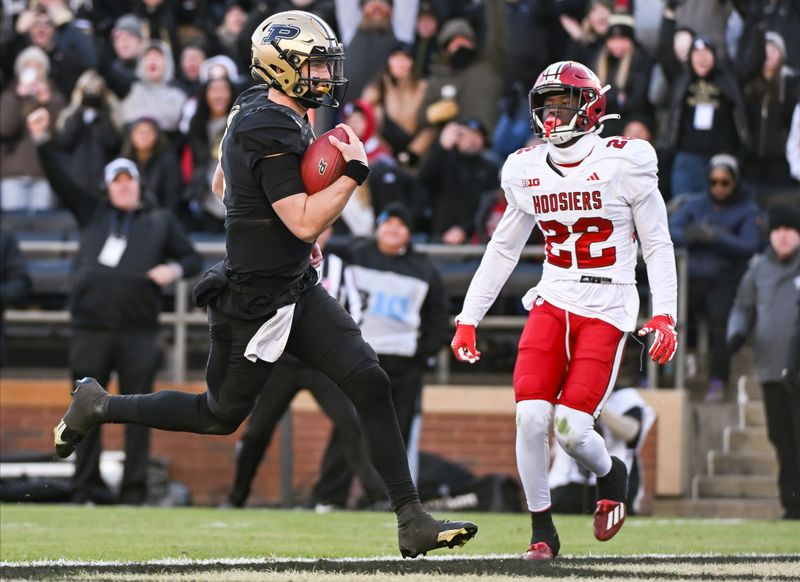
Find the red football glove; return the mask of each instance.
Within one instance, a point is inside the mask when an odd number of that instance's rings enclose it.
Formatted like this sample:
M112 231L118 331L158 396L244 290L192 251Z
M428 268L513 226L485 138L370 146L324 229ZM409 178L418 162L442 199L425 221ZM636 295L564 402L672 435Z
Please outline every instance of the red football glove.
M649 333L655 333L653 344L648 353L654 361L662 365L671 360L675 354L678 344L678 338L677 333L674 327L674 321L670 315L656 315L639 330L638 335L643 336Z
M474 325L463 324L457 322L456 332L451 343L451 348L457 360L461 362L474 363L478 361L481 355L476 348L476 333Z

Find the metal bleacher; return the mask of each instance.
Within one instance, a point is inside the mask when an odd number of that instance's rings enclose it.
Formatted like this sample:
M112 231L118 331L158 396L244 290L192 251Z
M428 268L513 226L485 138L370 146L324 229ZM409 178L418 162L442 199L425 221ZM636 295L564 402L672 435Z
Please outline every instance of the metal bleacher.
M70 290L70 274L73 256L78 248L78 227L70 213L62 209L32 214L4 213L0 218L0 226L15 233L26 259L33 283L34 293L28 309L7 310L6 315L6 332L20 338L50 337L62 341L69 335L66 301ZM194 280L178 282L165 292L165 304L160 319L172 353L167 366L173 382L184 382L187 374L187 352L191 330L197 330L192 335L205 338L206 314L191 307L189 297ZM481 323L482 329L497 336L518 334L526 320L518 299L541 279L544 246L525 246L519 263L503 288L494 308ZM415 248L429 256L438 265L453 308L460 304L485 250L485 245L452 245L416 243ZM191 237L207 268L225 256L224 237L220 234L193 233ZM676 252L680 292L678 326L686 319L686 253L680 250ZM674 385L682 388L684 382L685 352L681 343L675 362ZM438 383L448 382L450 359L443 350L436 373ZM659 384L657 367L650 362L647 369L648 385L655 386Z

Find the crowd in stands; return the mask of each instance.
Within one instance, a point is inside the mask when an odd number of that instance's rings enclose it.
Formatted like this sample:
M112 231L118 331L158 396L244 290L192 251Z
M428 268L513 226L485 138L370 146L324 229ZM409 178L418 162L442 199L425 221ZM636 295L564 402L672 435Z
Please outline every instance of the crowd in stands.
M317 110L314 122L318 134L342 120L351 125L367 147L372 174L352 199L336 226L338 235L372 236L376 218L389 203L401 202L412 209L416 240L452 244L487 243L505 206L498 175L505 156L535 140L530 125L527 93L540 72L551 62L570 58L589 66L610 87L607 112L621 114L621 120L608 121L602 135L623 135L651 141L659 153L661 189L671 214L670 226L676 245L689 248L692 288L704 291L692 300L692 320L702 315L710 319L712 380L725 383L729 366L724 330L738 282L751 257L766 246L765 211L777 204L800 205L800 31L800 4L792 0L431 0L119 0L3 0L0 33L0 195L3 213L35 213L59 208L26 126L26 115L43 106L50 112L51 134L74 181L90 192L102 191L104 165L120 155L134 161L150 201L173 212L191 233L221 234L225 209L210 188L228 112L237 95L249 86L250 38L258 23L275 12L297 9L313 12L331 24L346 47L347 104L337 111Z

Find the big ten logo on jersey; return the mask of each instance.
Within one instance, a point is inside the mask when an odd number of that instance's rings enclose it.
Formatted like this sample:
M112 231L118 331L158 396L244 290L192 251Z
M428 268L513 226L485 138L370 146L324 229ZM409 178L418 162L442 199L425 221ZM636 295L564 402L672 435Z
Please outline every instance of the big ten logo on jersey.
M371 295L371 300L365 304L369 304L369 312L375 316L386 317L400 321L406 321L409 315L411 304L408 296L396 295L382 291L374 291Z

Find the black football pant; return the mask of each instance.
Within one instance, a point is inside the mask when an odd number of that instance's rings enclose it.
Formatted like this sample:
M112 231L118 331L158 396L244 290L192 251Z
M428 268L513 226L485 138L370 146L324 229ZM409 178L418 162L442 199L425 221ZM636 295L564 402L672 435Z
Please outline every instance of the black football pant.
M152 392L153 382L160 363L160 355L157 330L115 332L99 330L74 329L70 345L70 364L73 380L89 376L96 378L103 386L107 384L113 371L117 372L120 394L146 394ZM145 501L147 492L147 470L149 461L150 431L145 425L129 424L125 431L125 453L124 470L119 499L123 503L139 504ZM99 466L101 448L101 431L99 427L90 432L76 448L76 470L73 478L74 496L75 501L109 501L107 487L101 477Z
M286 351L330 378L351 400L355 406L374 466L382 478L394 507L419 499L410 477L403 441L392 404L389 379L379 365L375 352L364 340L351 316L319 284L308 291L296 304ZM207 392L198 395L175 391L161 391L150 395L113 397L108 405L107 422L131 422L165 430L213 434L231 434L250 413L258 396L266 385L275 364L262 361L251 362L244 357L245 347L266 319L244 320L230 317L209 306L211 346L206 372Z
M266 386L259 396L239 445L233 489L229 495L229 501L236 506L243 506L249 494L252 482L276 427L297 393L303 389L308 389L323 410L333 422L340 436L347 467L358 475L369 496L373 498L385 498L385 488L380 477L370 461L360 428L356 411L352 403L330 379L288 354L284 354L276 363Z
M768 437L775 449L779 468L778 481L781 503L787 517L800 520L800 390L796 387L791 388L782 382L763 383L763 395L766 417Z
M346 506L353 476L353 472L348 465L346 454L346 437L338 427L334 427L321 464L320 475L312 493L312 500L316 503L330 504ZM408 443L414 416L419 410L423 379L421 366L414 358L408 358L405 370L393 368L388 372L392 388L392 399L404 443ZM367 488L366 493L368 503L378 501ZM394 361L401 359L393 357Z

